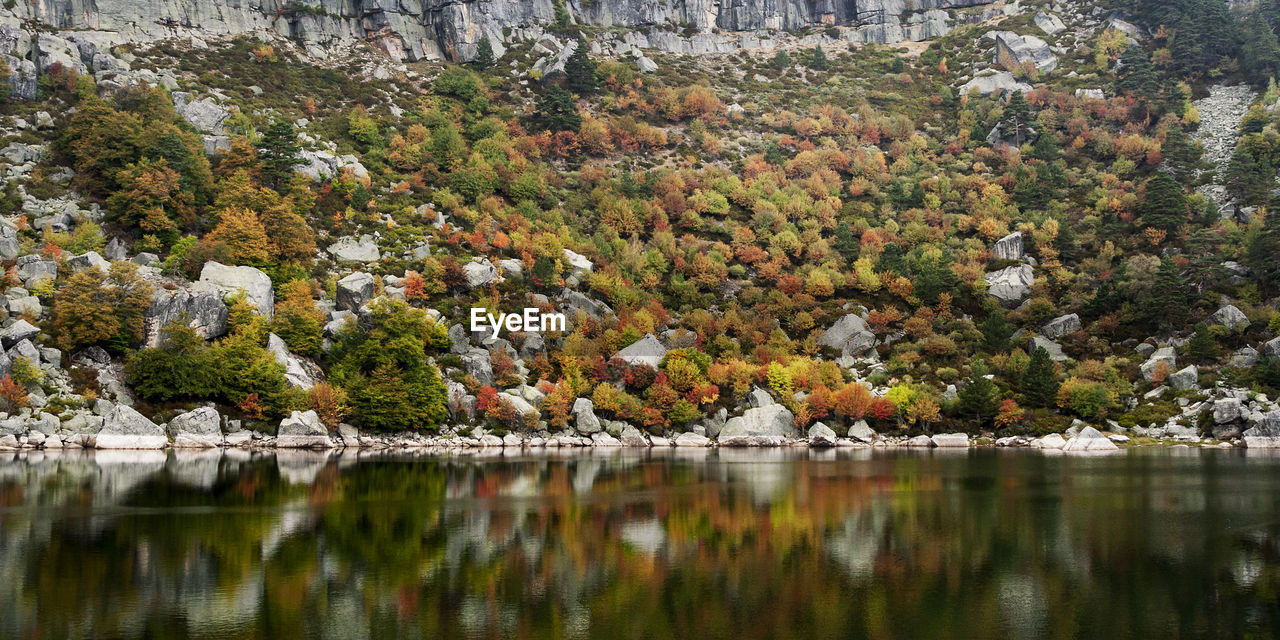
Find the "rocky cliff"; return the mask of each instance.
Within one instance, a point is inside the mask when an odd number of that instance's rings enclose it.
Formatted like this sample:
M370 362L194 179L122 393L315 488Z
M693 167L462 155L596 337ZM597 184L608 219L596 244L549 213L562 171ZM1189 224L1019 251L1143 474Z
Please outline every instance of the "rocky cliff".
M707 52L769 46L776 31L828 26L852 27L842 31L842 40L887 42L924 39L943 34L955 18L944 10L990 4L992 0L564 0L444 0L24 0L0 12L0 45L19 58L29 58L31 40L11 35L24 24L74 33L74 41L98 47L191 35L199 36L270 33L302 41L318 56L335 43L369 41L397 60L443 59L466 60L474 56L480 38L487 35L495 45L540 37L545 27L555 23L559 4L572 23L631 30L618 37L626 47L652 48L672 52Z

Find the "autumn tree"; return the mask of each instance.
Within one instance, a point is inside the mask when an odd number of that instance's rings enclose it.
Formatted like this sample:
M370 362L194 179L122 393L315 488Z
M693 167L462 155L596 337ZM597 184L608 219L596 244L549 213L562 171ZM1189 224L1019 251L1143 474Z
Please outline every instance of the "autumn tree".
M404 301L391 300L372 303L367 325L350 327L338 336L333 353L334 364L331 379L346 390L355 411L355 419L361 426L376 431L403 430L435 430L445 418L446 391L434 366L427 358L427 349L439 350L449 343L444 329L429 319L423 310L411 308Z
M191 226L195 218L192 195L181 188L181 175L170 168L165 160L152 161L144 159L125 168L117 177L120 188L107 199L108 218L116 224L156 236L167 242L175 240L179 229Z
M255 212L238 207L232 207L222 212L219 224L203 238L203 242L209 245L223 247L219 255L234 264L263 265L271 260L270 242L262 223Z
M53 333L59 346L70 351L93 345L100 345L120 352L140 342L145 330L144 315L151 303L153 287L137 274L137 265L127 262L115 262L106 273L98 268L83 269L71 275L55 295L52 317Z

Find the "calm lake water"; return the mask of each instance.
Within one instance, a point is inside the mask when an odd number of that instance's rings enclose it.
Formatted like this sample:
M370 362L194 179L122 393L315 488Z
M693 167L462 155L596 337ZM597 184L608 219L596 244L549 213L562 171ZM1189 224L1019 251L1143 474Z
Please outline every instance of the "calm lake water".
M1031 451L623 451L443 458L354 454L145 453L9 454L0 462L0 638L392 638L934 638L1275 637L1280 631L1280 457L1236 450L1131 450L1106 457L1062 457Z

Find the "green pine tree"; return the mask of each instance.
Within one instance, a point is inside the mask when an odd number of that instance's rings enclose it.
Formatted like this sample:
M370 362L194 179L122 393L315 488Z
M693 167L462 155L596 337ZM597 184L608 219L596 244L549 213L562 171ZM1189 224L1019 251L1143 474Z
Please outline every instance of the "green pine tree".
M1037 347L1033 353L1022 381L1022 390L1025 403L1030 406L1043 408L1050 407L1055 405L1060 384L1057 377L1057 372L1049 354L1043 347Z
M784 50L780 50L775 55L773 62L774 65L777 69L782 70L791 66L792 62L788 53Z
M1151 288L1147 308L1149 318L1153 324L1165 329L1178 329L1184 325L1187 317L1187 307L1190 300L1189 290L1178 268L1170 256L1166 255L1162 259Z
M486 70L491 68L495 65L496 61L491 41L487 36L482 36L478 44L476 57L472 63L480 70Z
M582 120L581 116L578 112L573 95L568 91L552 85L547 89L538 100L536 112L532 118L532 122L535 128L548 130L554 132L567 130L575 131L580 127Z
M294 173L293 169L301 149L292 123L286 117L278 116L272 120L257 147L261 163L264 182L278 190L289 182Z
M1174 126L1169 128L1161 147L1162 156L1168 164L1169 168L1179 180L1185 184L1195 177L1202 152L1200 147L1192 141L1180 127Z
M1195 333L1188 342L1186 346L1187 355L1194 361L1202 363L1207 363L1217 358L1219 347L1217 341L1206 323L1200 322L1195 327Z
M1139 213L1139 223L1145 227L1152 227L1172 232L1187 221L1188 213L1182 187L1170 172L1159 171L1146 183L1144 196Z
M1015 146L1020 146L1031 137L1031 125L1034 120L1027 102L1021 91L1014 91L1005 107L999 122L1000 134L1002 138L1013 138Z
M585 96L596 93L599 86L595 63L590 59L586 42L579 36L573 52L565 63L566 87L572 92L580 96Z
M1143 100L1154 99L1159 89L1158 81L1149 57L1145 50L1140 46L1135 44L1130 46L1123 51L1119 61L1120 66L1117 72L1116 89L1118 93L1135 96Z
M975 426L980 427L987 426L995 416L997 411L1000 397L999 391L994 382L986 377L988 370L984 363L977 361L972 364L969 378L964 386L957 394L957 407L960 415L967 419L972 420Z
M1269 298L1280 294L1280 197L1276 197L1269 207L1261 230L1250 239L1245 256L1245 264L1251 268L1253 277L1264 295Z
M827 56L820 45L814 48L810 62L809 67L815 70L825 70L829 67Z
M1009 341L1016 329L1008 322L1002 310L997 308L993 310L981 324L979 329L983 336L981 347L983 351L993 355L1007 351L1009 347Z

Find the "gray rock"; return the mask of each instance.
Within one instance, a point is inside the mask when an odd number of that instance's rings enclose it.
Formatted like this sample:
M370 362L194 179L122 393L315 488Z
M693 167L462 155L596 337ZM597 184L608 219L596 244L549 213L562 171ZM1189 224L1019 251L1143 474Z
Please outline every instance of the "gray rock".
M94 446L99 449L161 449L168 445L168 439L165 434L164 430L129 406L116 405L106 417L103 426L94 439Z
M1078 315L1074 313L1062 316L1052 320L1041 326L1040 331L1041 335L1049 339L1054 340L1060 337L1081 330L1081 323Z
M19 319L11 325L0 331L0 342L6 350L12 348L19 343L23 341L27 341L35 339L39 334L40 330L23 319Z
M489 385L493 383L493 376L491 356L488 350L477 348L472 348L460 356L463 362L464 370L482 385Z
M29 289L41 281L56 279L58 274L58 263L53 260L44 259L36 255L25 255L17 258L16 263L17 274L23 282L25 287Z
M1004 260L1021 260L1024 256L1024 245L1021 231L1015 231L1002 238L996 242L992 249L992 253L996 258Z
M988 287L988 293L1006 304L1016 303L1026 296L1034 282L1034 270L1030 265L1022 264L987 273L985 277Z
M366 302L372 298L375 290L375 280L372 275L361 272L355 272L338 281L336 291L336 303L339 308L354 312L359 310Z
M959 88L959 95L974 93L985 95L1018 91L1029 93L1034 89L1031 85L1017 81L1011 72L1001 71L975 77Z
M1233 353L1229 360L1228 364L1232 367L1241 368L1247 368L1256 365L1260 360L1260 355L1257 350L1249 346L1245 346Z
M593 271L593 263L584 256L565 248L563 251L565 261L569 266L572 275L580 277Z
M874 441L877 435L875 431L871 429L865 420L858 420L849 428L848 435L851 438L866 443L870 443Z
M486 285L499 279L499 273L496 267L487 261L478 258L477 261L470 262L463 266L463 270L467 281L468 288L472 289Z
M756 408L776 404L772 396L766 391L755 386L747 396L747 406L751 408Z
M228 311L220 290L210 287L168 289L157 286L153 291L151 304L144 313L144 344L149 347L157 347L162 342L163 330L176 320L185 319L187 325L206 340L225 335L227 328Z
M652 334L646 334L642 339L620 350L611 357L618 358L631 365L645 365L657 368L665 357L667 350Z
M712 441L708 438L699 434L686 432L677 436L674 441L674 446L684 448L705 448L711 446Z
M1086 426L1077 434L1070 439L1061 449L1065 452L1101 452L1118 450L1117 445L1092 426Z
M858 315L850 313L843 316L834 324L824 332L817 344L839 351L842 356L861 356L874 347L876 340L875 335L870 330L866 322Z
M718 436L719 440L723 443L728 439L739 437L752 437L759 436L783 438L794 437L796 433L793 415L785 406L778 404L749 409L744 412L743 416L729 419Z
M1233 422L1242 419L1246 414L1241 400L1234 398L1222 398L1215 401L1213 405L1213 417L1215 424L1224 424Z
M1210 318L1210 323L1224 326L1233 331L1242 331L1248 328L1251 324L1247 317L1234 305L1227 304L1222 307L1213 314Z
M1263 344L1262 353L1269 358L1280 358L1280 337L1277 337Z
M577 398L572 408L572 412L574 416L575 426L578 432L585 435L596 433L602 430L601 423L598 417L595 415L593 402L589 399L585 398Z
M246 300L256 308L256 312L270 320L274 312L274 294L270 277L259 269L247 266L229 266L209 260L202 268L199 283L217 288L225 296L231 296L242 292L246 296Z
M327 248L328 252L334 256L339 262L350 262L365 263L376 262L382 258L377 244L371 235L366 234L357 239L350 236L344 237Z
M1024 36L1008 31L992 31L983 36L996 40L996 62L1011 72L1023 65L1031 64L1042 73L1052 72L1059 62L1046 41L1037 37L1028 35Z
M1033 442L1032 445L1035 448L1055 450L1061 450L1066 446L1067 440L1060 434L1054 433L1043 437Z
M317 413L313 409L304 412L293 411L289 417L282 420L279 426L275 442L277 448L333 448L333 442L329 436L328 431L320 421Z
M220 427L221 417L217 410L211 407L203 407L178 415L170 421L168 427L173 439L173 447L210 448L222 446L223 438Z
M1183 390L1196 388L1198 381L1198 370L1196 366L1190 365L1170 375L1167 380L1168 385L1175 389Z
M268 334L267 349L278 363L285 367L284 379L290 387L306 390L313 388L316 382L309 369L302 359L292 354L283 339L273 333Z
M1036 348L1044 348L1048 353L1051 360L1055 362L1062 362L1069 359L1065 354L1061 346L1057 343L1039 336L1034 336L1029 344L1029 351L1033 354Z
M940 448L967 448L971 445L968 436L962 433L949 433L947 434L935 434L930 438L934 446Z
M1274 410L1267 413L1258 415L1250 418L1250 427L1242 433L1244 444L1247 448L1280 448L1280 410Z
M1173 347L1164 347L1156 350L1141 366L1140 370L1145 380L1151 381L1157 369L1162 363L1165 364L1169 372L1173 372L1177 362L1176 353Z
M1037 12L1033 18L1034 23L1046 34L1050 36L1054 36L1066 30L1066 27L1058 16L1042 10Z
M817 422L810 427L808 431L809 445L815 447L835 447L837 435L831 428L820 422Z
M90 268L97 268L104 272L108 271L110 267L110 263L98 253L93 251L68 258L66 264L71 271L75 272Z
M38 297L34 296L23 296L7 300L7 308L9 313L14 316L27 316L38 319L43 313L43 307Z
M929 435L917 435L901 443L901 446L912 448L931 448L935 445Z

